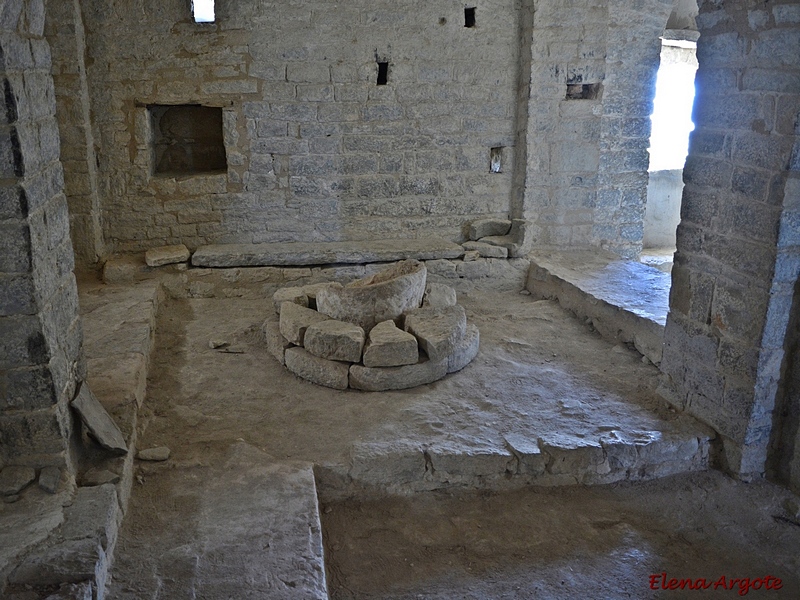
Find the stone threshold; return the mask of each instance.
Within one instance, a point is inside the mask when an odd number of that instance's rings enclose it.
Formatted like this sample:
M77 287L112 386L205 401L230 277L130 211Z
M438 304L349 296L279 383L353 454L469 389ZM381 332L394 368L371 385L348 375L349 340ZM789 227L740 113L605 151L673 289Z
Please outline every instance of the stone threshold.
M440 238L422 238L410 239L337 242L238 244L226 244L202 246L195 251L191 259L191 265L201 267L307 266L314 265L349 264L363 264L379 262L391 262L408 259L428 260L460 258L465 253L461 245Z
M639 352L657 366L661 361L664 329L669 308L670 274L640 262L624 259L600 249L578 249L554 251L536 251L529 256L531 262L526 287L536 299L557 299L560 304L581 318L589 320L596 330L608 340L633 344Z
M3 598L32 600L40 598L102 600L105 595L119 529L129 500L133 479L138 413L145 399L148 368L153 347L156 315L162 292L161 284L152 281L126 286L106 286L99 284L79 286L79 302L84 334L84 351L88 368L87 384L122 431L128 447L126 456L111 457L84 434L80 441L77 487L61 490L54 498L59 498L59 507L46 518L53 524L46 536L40 535L35 544L18 550L16 558L6 568L8 587L3 593ZM34 498L34 505L43 505L42 498ZM30 499L26 497L19 504L24 504Z

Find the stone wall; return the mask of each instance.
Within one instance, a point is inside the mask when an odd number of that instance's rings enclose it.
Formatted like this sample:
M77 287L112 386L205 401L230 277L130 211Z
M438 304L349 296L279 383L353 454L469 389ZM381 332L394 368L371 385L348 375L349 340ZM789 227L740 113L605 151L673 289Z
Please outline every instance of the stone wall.
M659 62L660 41L672 9L672 1L662 0L634 3L618 0L591 3L539 0L533 20L530 91L526 137L527 169L523 199L517 215L535 221L535 239L538 246L602 246L624 256L634 256L641 249L646 196L649 136L654 84ZM596 86L596 93L576 94L580 86Z
M0 7L0 68L4 92L0 116L0 465L23 465L37 467L67 464L70 418L68 406L83 368L80 358L81 329L77 314L77 292L73 274L74 260L69 235L69 221L59 154L59 140L49 47L43 35L44 9L42 0L6 0Z
M517 80L518 26L513 0L492 0L476 5L476 27L465 27L465 4L451 1L434 5L381 1L291 3L217 1L217 23L194 24L187 0L82 0L88 47L87 66L95 132L98 142L106 240L114 251L126 252L181 242L192 248L208 243L257 242L419 237L432 234L462 240L466 223L480 215L508 216L511 189ZM149 104L199 104L223 108L228 173L175 177L153 176ZM489 173L489 154L492 147L502 147L502 173ZM377 86L378 62L388 62L388 84Z
M725 467L744 476L763 473L769 442L775 422L774 408L784 357L784 347L794 287L800 270L800 218L798 211L798 115L800 111L800 64L800 13L795 2L772 2L763 6L741 0L722 3L710 1L700 2L697 86L694 120L696 124L684 173L685 180L670 303L662 368L667 377L663 391L677 404L708 423L723 435Z
M46 12L45 35L51 47L57 113L59 122L61 145L61 159L64 166L65 192L67 196L70 215L70 226L75 254L80 265L89 266L95 264L105 253L101 223L102 219L97 178L97 160L90 116L90 103L85 64L86 42L79 0L45 0Z

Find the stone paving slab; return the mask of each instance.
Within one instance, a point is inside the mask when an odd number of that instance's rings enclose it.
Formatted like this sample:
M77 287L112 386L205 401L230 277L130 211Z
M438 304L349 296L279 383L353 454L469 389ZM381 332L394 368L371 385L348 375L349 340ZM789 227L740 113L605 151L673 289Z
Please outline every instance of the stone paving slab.
M203 267L294 266L337 264L360 264L378 262L390 262L408 259L428 260L441 259L452 259L462 257L464 250L460 245L438 238L341 242L242 244L211 245L199 247L192 257L192 265Z
M669 307L670 274L639 262L626 260L600 249L565 251L537 251L531 258L531 265L526 288L537 298L558 299L559 303L582 318L589 318L600 333L611 340L633 343L639 351L655 364L661 362L663 332Z

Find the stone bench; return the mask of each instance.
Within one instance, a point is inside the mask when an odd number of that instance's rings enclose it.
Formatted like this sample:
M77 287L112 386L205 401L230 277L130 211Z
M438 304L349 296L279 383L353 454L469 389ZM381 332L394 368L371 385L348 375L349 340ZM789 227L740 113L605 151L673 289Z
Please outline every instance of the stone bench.
M192 265L199 267L248 267L271 266L298 266L344 264L360 264L380 262L392 262L409 259L427 260L460 258L465 253L461 245L447 240L436 238L365 241L297 243L231 244L211 245L199 247L191 258Z

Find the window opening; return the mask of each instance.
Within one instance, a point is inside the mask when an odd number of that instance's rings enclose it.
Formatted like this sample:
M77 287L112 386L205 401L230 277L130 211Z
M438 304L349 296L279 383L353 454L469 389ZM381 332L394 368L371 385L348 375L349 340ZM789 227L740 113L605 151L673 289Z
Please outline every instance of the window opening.
M377 85L386 85L388 81L388 62L377 62L378 66Z
M502 173L502 155L503 147L494 147L490 149L490 173Z
M215 20L215 0L192 0L192 9L194 21L198 23L213 23Z
M476 21L476 7L471 7L469 8L465 8L464 12L465 14L465 27L470 28L475 27Z

